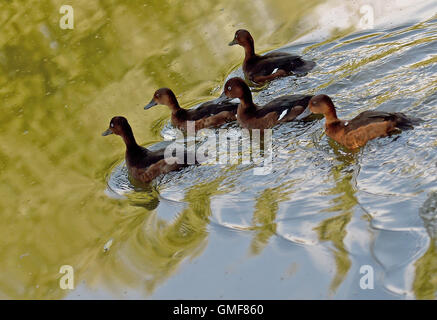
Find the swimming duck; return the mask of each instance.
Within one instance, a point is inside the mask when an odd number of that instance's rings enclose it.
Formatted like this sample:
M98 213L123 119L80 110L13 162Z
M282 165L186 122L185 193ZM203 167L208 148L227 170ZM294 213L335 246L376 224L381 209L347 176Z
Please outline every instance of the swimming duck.
M295 120L300 115L307 110L308 103L312 97L311 95L288 95L279 97L273 100L261 107L254 104L251 92L248 86L243 79L236 77L237 78L232 78L227 81L224 88L224 94L229 98L238 98L240 101L237 111L237 120L243 128L252 129L265 129L270 128L281 122L287 122Z
M330 97L322 94L313 97L309 103L309 109L316 114L323 114L325 118L325 133L334 140L350 149L355 149L365 145L368 141L379 137L383 137L402 129L412 129L414 124L415 125L422 121L416 118L410 118L402 113L392 113L380 111L366 111L361 113L351 120L345 121L337 118L335 107Z
M250 33L247 30L241 29L235 32L234 39L229 43L229 47L237 44L243 47L245 51L245 56L243 64L243 69L245 77L251 81L258 84L262 84L275 78L287 76L293 73L302 74L307 72L312 69L316 64L312 61L308 61L304 60L299 56L281 52L272 52L262 56L255 54L254 41Z
M196 131L203 128L218 127L224 123L237 120L235 116L238 104L222 97L221 98L203 103L199 107L187 110L180 107L175 95L169 88L161 88L155 92L152 99L149 104L144 107L144 109L149 109L158 104L167 105L172 112L171 117L171 121L174 126L184 131L187 129L187 121L194 121L194 127Z
M175 157L164 158L164 154L165 148L155 151L151 151L146 148L142 147L137 144L130 126L126 118L118 116L112 118L108 129L101 134L104 136L115 134L121 136L125 142L126 148L125 159L129 174L133 179L146 183L151 181L158 176L181 168L185 166L184 159L179 159Z

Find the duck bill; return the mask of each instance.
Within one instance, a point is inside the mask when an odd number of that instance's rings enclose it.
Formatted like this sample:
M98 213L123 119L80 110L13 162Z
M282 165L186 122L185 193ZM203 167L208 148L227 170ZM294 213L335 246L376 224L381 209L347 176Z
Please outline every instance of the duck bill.
M228 100L228 98L225 93L224 91L215 101L215 102L220 104L221 103L227 100Z
M152 108L152 107L157 105L157 104L153 99L143 108L146 110Z
M113 132L111 129L112 128L109 128L101 134L103 135L101 136L106 136L114 133Z
M236 39L232 40L231 43L230 41L228 45L231 46L239 44L238 43Z

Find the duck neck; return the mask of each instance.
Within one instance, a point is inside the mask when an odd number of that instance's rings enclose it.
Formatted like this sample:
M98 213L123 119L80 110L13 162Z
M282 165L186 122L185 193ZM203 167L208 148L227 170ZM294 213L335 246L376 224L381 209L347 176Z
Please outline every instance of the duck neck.
M167 105L170 109L172 113L173 114L174 114L180 110L181 110L181 108L174 94L172 92L170 96L169 94Z
M129 125L126 129L125 127L124 133L122 136L123 139L126 145L127 151L131 150L136 149L139 147L134 137L132 130L130 126Z
M245 54L245 59L243 60L247 61L252 58L256 56L254 48L254 44L252 43L248 43L244 46Z
M172 113L172 114L176 114L178 111L182 110L182 109L176 101L176 104L168 105L168 106L170 109Z
M240 99L240 103L243 109L243 110L247 111L248 110L255 110L256 108L255 104L253 102L252 96L249 88L248 87L244 87L243 91L243 95Z
M334 108L331 108L326 114L325 112L325 117L326 125L329 125L339 121L339 119L337 117L336 112Z

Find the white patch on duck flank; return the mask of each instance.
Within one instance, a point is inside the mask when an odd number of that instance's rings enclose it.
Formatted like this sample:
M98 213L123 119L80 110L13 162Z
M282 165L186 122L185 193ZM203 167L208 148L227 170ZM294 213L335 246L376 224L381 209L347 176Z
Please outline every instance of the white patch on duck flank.
M275 68L271 74L273 74L277 72L278 70L278 68Z
M230 102L235 103L239 103L240 101L240 99L238 98L233 98L235 99L230 100Z
M282 119L288 112L290 110L287 109L285 110L284 110L281 114L278 119L278 121Z
M344 126L349 126L347 125L349 124L347 120L344 124Z

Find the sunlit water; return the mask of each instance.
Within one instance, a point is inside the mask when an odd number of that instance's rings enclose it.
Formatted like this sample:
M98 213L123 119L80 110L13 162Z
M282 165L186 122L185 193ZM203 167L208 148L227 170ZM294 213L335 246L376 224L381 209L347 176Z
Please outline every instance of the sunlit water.
M215 5L156 8L153 16L139 4L111 8L79 6L88 16L68 36L48 25L57 19L56 5L44 24L33 20L34 31L23 27L21 32L30 45L5 36L0 46L1 97L8 110L1 117L0 174L3 178L1 207L0 298L253 298L276 299L305 298L395 299L404 298L435 298L437 293L436 205L437 175L437 90L437 7L425 1L410 11L411 18L401 14L404 2L390 3L392 10L375 7L377 25L372 29L357 30L358 21L345 22L340 13L355 14L361 6L345 9L338 2L286 4L274 1L256 1L257 10L226 3ZM278 79L254 92L255 102L261 104L286 93L324 93L332 96L340 118L349 119L368 109L402 112L425 120L413 130L372 141L355 154L339 146L323 133L324 119L284 124L273 129L273 171L265 176L253 175L254 164L192 166L159 178L147 187L131 184L123 161L124 147L119 137L99 137L113 115L124 115L130 120L137 140L154 149L167 144L160 141L174 136L164 105L145 112L142 107L160 85L172 87L185 107L219 96L224 79L241 74L242 48L226 47L237 27L253 29L258 50L279 49L315 60L318 66L305 77ZM64 291L59 288L59 268L66 263L75 267L76 290ZM374 290L360 289L360 268L366 264L374 268ZM41 45L29 39L35 32L54 39ZM329 10L339 19L327 24L318 15ZM28 11L18 6L3 23L10 25L13 17ZM267 22L264 30L257 27L260 17ZM292 17L281 12L292 8L296 15ZM143 16L158 17L143 23ZM238 130L237 123L225 127ZM52 10L43 6L38 13ZM52 41L61 42L50 50ZM156 28L154 37L147 33Z

